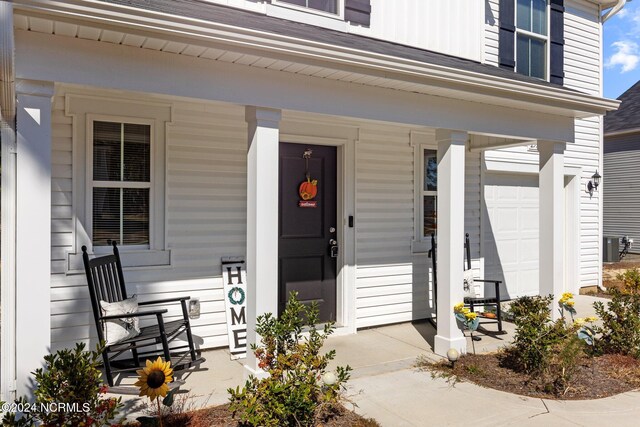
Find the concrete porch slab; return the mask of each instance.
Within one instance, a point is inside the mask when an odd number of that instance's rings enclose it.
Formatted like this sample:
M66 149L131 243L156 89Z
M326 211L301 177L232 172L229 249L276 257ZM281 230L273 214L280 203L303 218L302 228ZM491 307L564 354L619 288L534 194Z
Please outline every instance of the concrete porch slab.
M441 361L432 351L435 328L425 320L360 330L356 335L331 336L326 343L326 350L336 349L336 357L330 367L350 365L353 370L347 393L348 398L357 405L356 412L374 418L384 426L459 425L492 426L501 425L535 426L593 425L597 422L609 424L615 421L619 426L634 425L633 421L640 417L637 392L594 401L551 401L514 395L484 388L468 383L459 383L453 386L442 379L432 378L430 373L417 370L414 366L418 357ZM242 360L231 361L227 348L202 352L206 360L197 370L176 375L177 379L185 381L182 391L187 394L192 409L228 403L227 388L244 385L245 371ZM505 321L505 335L476 333L483 339L474 343L477 353L495 351L508 344L513 337L514 325ZM594 315L592 305L598 298L579 295L575 299L579 318ZM144 408L143 400L131 395L125 395L127 412L138 413ZM490 331L496 331L495 323L485 327ZM126 384L134 383L136 378L127 378ZM468 349L472 352L472 342L468 337Z

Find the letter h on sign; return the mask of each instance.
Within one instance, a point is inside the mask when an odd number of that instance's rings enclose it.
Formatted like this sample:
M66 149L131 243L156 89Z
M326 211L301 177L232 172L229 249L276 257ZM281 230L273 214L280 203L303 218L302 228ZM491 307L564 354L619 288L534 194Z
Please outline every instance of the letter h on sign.
M242 277L242 266L237 264L236 269L237 270L234 274L232 271L232 267L228 266L227 267L228 279L227 283L228 285L232 285L233 284L232 279L237 279L237 284L243 284Z

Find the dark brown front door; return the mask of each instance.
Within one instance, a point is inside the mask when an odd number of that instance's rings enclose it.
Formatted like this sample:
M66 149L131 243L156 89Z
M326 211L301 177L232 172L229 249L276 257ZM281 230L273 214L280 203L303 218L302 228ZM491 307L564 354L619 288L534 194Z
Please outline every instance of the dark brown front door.
M291 290L298 292L298 299L305 303L318 302L321 321L336 321L337 227L337 178L336 147L280 143L279 201L279 312L283 310ZM307 182L307 173L310 181L301 195L300 187L303 182ZM310 197L316 189L315 197ZM314 187L313 180L318 181Z

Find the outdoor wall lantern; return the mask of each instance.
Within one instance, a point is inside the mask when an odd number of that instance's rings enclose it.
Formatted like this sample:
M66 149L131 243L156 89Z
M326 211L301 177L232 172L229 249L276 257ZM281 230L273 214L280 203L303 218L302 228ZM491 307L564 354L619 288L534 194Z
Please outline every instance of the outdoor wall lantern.
M596 192L598 188L600 183L601 176L596 169L596 172L592 176L590 181L588 182L587 187L587 191L590 195L591 196L592 196L595 190Z

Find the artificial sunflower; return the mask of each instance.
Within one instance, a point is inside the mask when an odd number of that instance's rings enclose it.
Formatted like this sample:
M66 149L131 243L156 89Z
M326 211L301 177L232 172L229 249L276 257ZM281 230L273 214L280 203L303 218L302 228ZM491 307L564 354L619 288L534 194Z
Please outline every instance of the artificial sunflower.
M476 319L477 317L477 313L468 311L470 312L465 312L464 315L467 321L472 321Z
M141 370L136 371L139 376L138 380L134 385L140 389L140 396L147 396L152 402L158 397L165 397L169 391L168 383L172 382L173 378L172 377L173 372L170 361L164 362L161 357L158 357L156 361L152 362L149 360L146 361L146 367Z
M464 303L462 302L455 305L454 304L453 310L454 308L454 313L464 313L464 308L465 310Z

